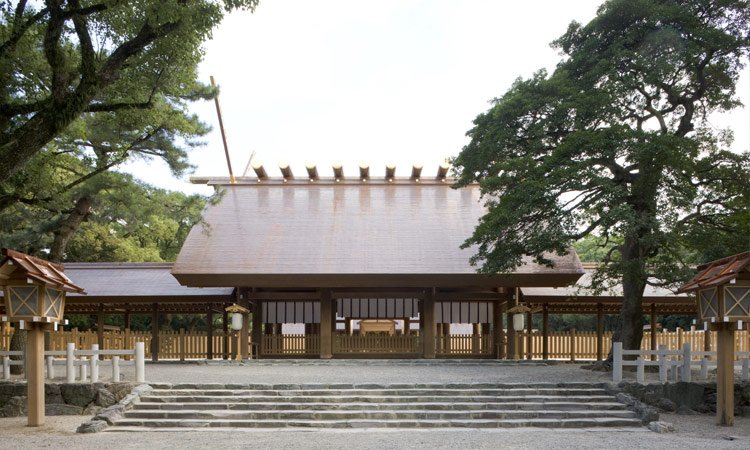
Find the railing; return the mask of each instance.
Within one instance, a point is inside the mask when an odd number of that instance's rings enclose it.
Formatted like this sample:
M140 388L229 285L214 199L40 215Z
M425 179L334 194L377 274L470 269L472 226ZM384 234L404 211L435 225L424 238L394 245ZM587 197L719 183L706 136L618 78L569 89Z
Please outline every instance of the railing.
M495 353L493 336L486 334L484 335L444 335L436 337L436 355L441 356L461 355L466 356L493 356Z
M366 335L339 335L334 335L334 353L397 353L401 354L414 353L421 352L420 337L415 335L403 335L389 336L368 334Z
M55 365L61 365L66 367L66 382L73 383L77 380L84 382L88 379L92 383L99 382L99 368L105 366L111 367L112 373L112 381L120 382L120 367L124 365L135 365L135 382L145 382L145 351L143 342L138 342L133 350L100 350L97 344L93 344L90 350L76 350L75 343L67 343L65 351L45 351L45 377L49 379L55 379ZM23 358L25 351L0 351L0 358L2 362L3 379L8 381L11 377L10 372L10 365L25 365L24 359L10 360L11 355ZM128 361L120 361L121 356L132 358ZM101 357L107 357L107 360L101 360Z
M645 366L659 366L659 379L661 383L666 383L668 379L676 383L679 379L690 383L692 375L692 367L700 366L700 378L704 380L708 379L708 369L710 365L716 366L716 351L693 351L691 343L684 343L681 350L670 350L662 343L657 350L623 350L621 342L615 342L613 349L613 382L617 383L622 381L622 370L624 366L636 366L636 379L637 383L643 383L645 378ZM741 380L745 382L750 381L750 352L736 352L734 366L741 366ZM624 356L636 356L636 360L625 360ZM656 356L656 360L647 360L646 357Z
M260 356L276 356L299 355L320 355L320 339L319 335L264 335L261 337Z

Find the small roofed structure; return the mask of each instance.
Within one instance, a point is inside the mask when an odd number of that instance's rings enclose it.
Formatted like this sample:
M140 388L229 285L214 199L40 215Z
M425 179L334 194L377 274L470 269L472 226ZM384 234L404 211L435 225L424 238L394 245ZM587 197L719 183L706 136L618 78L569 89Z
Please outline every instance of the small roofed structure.
M717 332L717 425L734 425L734 355L735 345L734 332L739 324L750 320L750 251L710 262L698 267L698 273L689 281L679 288L679 292L691 292L696 293L699 316L705 326Z

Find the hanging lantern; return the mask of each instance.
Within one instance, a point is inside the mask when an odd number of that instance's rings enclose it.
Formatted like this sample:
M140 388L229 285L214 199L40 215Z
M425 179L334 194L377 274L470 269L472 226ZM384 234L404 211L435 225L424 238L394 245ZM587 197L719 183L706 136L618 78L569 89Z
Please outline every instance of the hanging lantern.
M243 326L243 315L249 313L249 310L243 307L236 304L232 304L224 310L232 314L231 323L231 328L236 331L241 330Z
M518 305L508 309L508 313L512 314L512 323L514 331L523 331L525 327L525 315L533 310L525 305Z

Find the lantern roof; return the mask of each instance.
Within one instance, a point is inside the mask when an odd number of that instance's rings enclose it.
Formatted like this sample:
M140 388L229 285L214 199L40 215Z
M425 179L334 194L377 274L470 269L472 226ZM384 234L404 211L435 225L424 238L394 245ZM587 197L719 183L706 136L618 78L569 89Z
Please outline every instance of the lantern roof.
M33 280L62 291L86 294L83 288L75 284L63 273L64 269L62 265L54 263L10 249L2 248L2 254L4 257L0 263L0 285L6 278L7 280L12 272L16 276L20 275L14 272L20 270L23 277Z
M697 267L699 272L689 281L680 287L677 292L679 293L697 290L703 288L712 287L728 283L731 280L736 278L744 271L750 268L750 251L749 251L710 262Z

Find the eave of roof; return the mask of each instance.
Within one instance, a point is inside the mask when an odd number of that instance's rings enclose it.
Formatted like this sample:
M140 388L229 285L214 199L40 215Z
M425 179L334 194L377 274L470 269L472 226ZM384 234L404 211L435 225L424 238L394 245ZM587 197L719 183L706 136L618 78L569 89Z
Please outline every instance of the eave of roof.
M750 266L750 252L745 252L717 260L698 266L699 271L693 278L678 289L678 292L686 292L708 287L717 286L726 283L735 278Z

